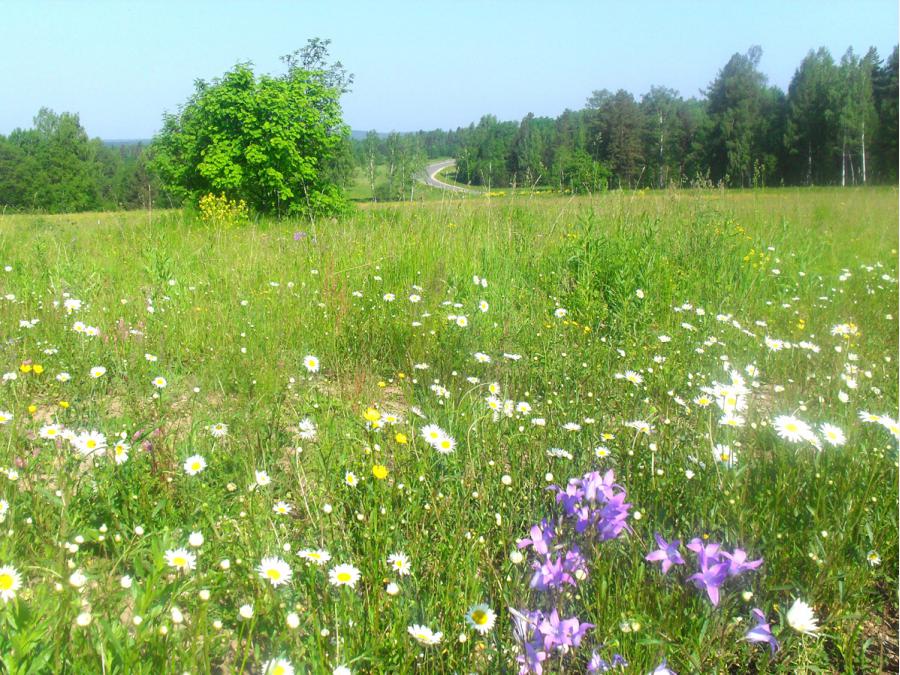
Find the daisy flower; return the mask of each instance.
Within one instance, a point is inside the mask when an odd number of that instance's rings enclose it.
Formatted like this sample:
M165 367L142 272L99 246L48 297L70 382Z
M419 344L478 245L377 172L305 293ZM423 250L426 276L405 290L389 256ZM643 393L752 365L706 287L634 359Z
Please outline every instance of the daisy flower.
M204 470L207 465L205 460L200 454L195 454L185 460L183 467L186 473L191 476L196 475Z
M287 562L277 557L264 557L257 568L260 578L268 580L274 588L287 583L291 580L292 574L291 569Z
M481 603L474 606L469 609L466 615L465 619L468 625L482 635L491 631L494 626L496 619L496 615L489 605Z
M820 431L826 442L835 447L844 445L846 441L846 437L843 431L838 427L828 423L823 423L820 427Z
M314 440L317 435L317 429L315 423L308 418L304 418L298 425L299 437L304 440Z
M257 470L255 473L255 482L257 486L261 487L265 487L271 483L271 479L266 471L261 471Z
M292 509L291 505L283 501L277 501L273 507L273 512L283 515L287 515L291 513Z
M344 480L345 484L351 487L356 487L359 483L359 478L352 472L349 471L345 473Z
M220 422L209 425L208 430L213 437L218 438L226 436L228 433L228 426L223 423Z
M90 376L95 379L102 377L107 371L106 367L98 366L90 369Z
M411 566L408 558L404 553L400 552L388 556L387 561L388 566L395 571L401 576L411 575Z
M627 381L635 385L640 385L643 381L643 377L638 373L634 371L629 370L625 372L624 377Z
M296 554L303 559L318 566L322 566L326 564L330 561L331 557L330 553L323 549L314 550L312 549L302 549Z
M795 599L794 603L788 611L786 618L789 626L798 632L815 637L819 628L817 619L812 608L806 603L799 599Z
M17 570L12 566L7 565L0 567L0 598L7 602L15 598L16 593L21 587L21 577Z
M8 423L13 419L13 415L11 412L7 411L0 410L0 425L4 425Z
M156 376L151 382L153 386L159 389L164 389L167 385L167 380L161 376Z
M295 671L292 665L288 660L281 658L275 658L265 662L262 667L262 675L294 675Z
M898 421L886 415L883 415L878 417L878 423L882 425L886 429L896 438L900 441L900 425Z
M349 564L339 564L329 570L329 582L335 586L347 586L354 588L360 577L360 570Z
M727 412L719 419L719 425L726 426L737 428L738 427L743 427L745 423L744 417L733 412Z
M186 572L195 569L196 565L196 556L183 548L179 548L165 551L165 561L171 567L181 572Z
M408 632L419 644L426 646L433 646L438 644L441 642L443 635L441 632L435 632L423 625L412 625L408 627Z
M804 440L809 440L812 435L812 430L807 423L795 417L783 415L775 418L773 421L773 425L779 436L783 439L793 443L798 443Z
M50 440L59 436L62 431L62 425L58 424L43 425L39 431L39 436L43 439Z
M74 443L77 450L87 456L92 456L101 452L106 449L107 445L106 437L101 432L94 431L80 433Z
M303 360L303 364L309 373L315 373L319 371L320 365L319 359L317 357L310 355L306 355Z
M733 468L737 462L736 452L728 445L717 444L713 450L713 455L716 462L724 465L729 468Z
M129 456L128 452L130 448L130 445L121 441L115 444L113 448L114 460L116 464L122 464L128 460Z
M448 434L444 433L433 445L434 449L441 454L450 454L456 449L456 442L454 438Z

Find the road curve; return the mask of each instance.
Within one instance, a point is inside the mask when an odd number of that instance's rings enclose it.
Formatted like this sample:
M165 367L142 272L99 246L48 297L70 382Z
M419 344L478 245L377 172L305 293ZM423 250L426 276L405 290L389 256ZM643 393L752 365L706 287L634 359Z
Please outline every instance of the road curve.
M450 159L426 165L424 172L424 176L420 178L421 181L430 186L449 191L466 194L477 194L477 191L456 185L445 183L436 178L436 175L443 170L456 164L456 159Z

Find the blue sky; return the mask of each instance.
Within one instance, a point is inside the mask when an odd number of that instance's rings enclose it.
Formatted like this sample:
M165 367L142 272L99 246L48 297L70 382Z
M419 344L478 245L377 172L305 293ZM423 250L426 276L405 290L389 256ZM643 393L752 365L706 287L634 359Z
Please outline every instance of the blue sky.
M785 88L807 50L826 45L837 60L850 45L863 54L872 45L885 57L899 40L897 0L708 2L643 0L639 3L588 1L312 2L161 0L78 1L6 0L0 6L0 133L28 126L40 106L79 113L89 135L110 139L150 137L159 127L163 110L174 110L192 92L194 79L216 77L240 60L251 60L261 71L280 72L279 56L304 45L309 37L332 38L332 55L357 76L353 91L343 99L345 118L353 129L405 130L463 127L488 112L502 119L519 119L528 113L556 116L566 108L580 109L593 89L627 89L639 96L655 84L673 87L688 97L705 88L732 54L757 43L764 49L760 67L772 83Z

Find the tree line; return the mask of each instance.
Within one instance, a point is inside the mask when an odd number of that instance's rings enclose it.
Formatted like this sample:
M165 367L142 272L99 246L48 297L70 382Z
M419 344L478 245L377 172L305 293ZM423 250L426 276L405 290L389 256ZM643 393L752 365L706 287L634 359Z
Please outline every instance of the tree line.
M722 185L733 187L776 185L840 185L898 182L898 49L883 61L873 47L862 57L849 50L837 62L826 48L810 51L796 70L787 92L769 84L758 68L762 50L754 46L745 53L733 55L700 98L684 98L671 88L655 87L638 99L629 91L594 91L580 111L565 110L558 118L527 116L519 122L499 120L487 114L476 124L450 131L421 131L410 135L404 145L428 157L456 157L456 181L485 187L546 186L580 192L611 188ZM374 176L373 165L390 155L388 139L371 136L355 143L357 159Z
M7 209L50 212L54 213L95 210L147 208L152 200L163 198L161 182L149 168L144 146L140 144L109 145L97 138L90 139L81 124L77 114L55 112L43 107L36 116L31 129L16 129L7 136L0 135L0 210Z
M850 48L837 62L825 47L810 51L799 65L786 92L768 84L758 67L762 53L758 46L732 56L701 97L684 98L667 87L653 87L639 99L627 91L594 90L582 110L566 110L556 118L528 115L518 123L486 115L466 128L383 135L372 133L352 143L338 103L354 79L339 62L328 63L328 40L311 39L305 47L283 58L287 71L279 76L257 75L246 62L210 82L195 81L195 92L177 112L165 114L163 128L150 145L110 145L87 136L77 114L40 109L31 128L0 136L0 209L58 212L149 207L153 202L173 207L213 193L245 201L256 213L299 214L333 213L347 206L340 188L349 183L355 170L378 199L411 199L427 158L456 157L456 181L484 187L549 187L583 193L603 189L681 186L850 185L898 181L898 48L882 61L874 47L861 57Z

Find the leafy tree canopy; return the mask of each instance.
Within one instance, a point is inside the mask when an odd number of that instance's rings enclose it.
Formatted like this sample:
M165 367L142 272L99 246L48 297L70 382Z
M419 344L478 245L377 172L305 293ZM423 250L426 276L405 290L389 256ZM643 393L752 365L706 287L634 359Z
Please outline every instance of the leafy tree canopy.
M223 194L234 200L244 200L255 212L271 214L302 214L310 217L336 212L346 207L337 175L345 157L349 128L343 123L339 99L353 81L340 63L326 64L328 41L314 39L304 48L282 58L288 71L281 76L255 75L251 63L241 63L212 82L197 80L194 93L176 114L165 114L163 128L152 145L152 165L174 193L193 202L208 193Z

